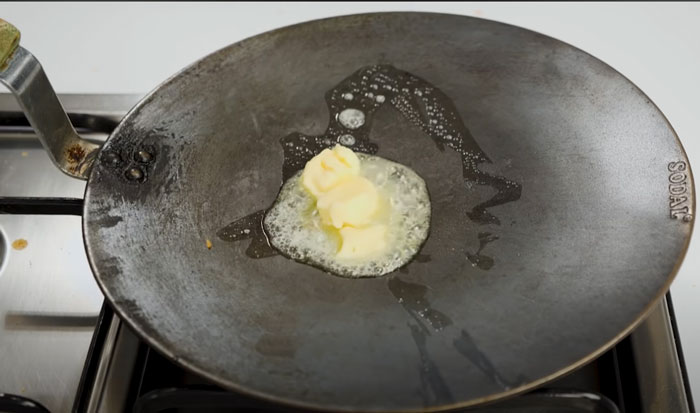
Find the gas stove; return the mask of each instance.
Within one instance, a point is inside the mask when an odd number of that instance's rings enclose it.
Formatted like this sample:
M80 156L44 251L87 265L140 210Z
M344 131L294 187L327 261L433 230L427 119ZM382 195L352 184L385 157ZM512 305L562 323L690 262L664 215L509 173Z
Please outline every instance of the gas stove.
M152 349L121 322L104 300L91 274L83 247L80 218L85 183L63 175L51 163L11 95L0 94L0 315L3 321L0 343L0 411L155 412L170 409L181 411L289 411L262 401L227 391L175 365ZM670 299L668 294L634 332L600 357L577 371L531 392L469 412L694 412ZM81 136L99 143L103 141L125 113L140 97L132 95L61 95L60 98Z

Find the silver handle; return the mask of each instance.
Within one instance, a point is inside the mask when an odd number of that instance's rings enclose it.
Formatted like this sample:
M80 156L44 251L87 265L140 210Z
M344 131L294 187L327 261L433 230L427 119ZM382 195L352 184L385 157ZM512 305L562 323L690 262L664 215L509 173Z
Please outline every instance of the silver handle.
M82 139L76 132L55 93L39 61L29 51L19 46L20 32L12 25L0 18L0 82L6 85L14 95L27 118L53 162L61 171L75 178L87 179L94 160L99 150L99 145Z

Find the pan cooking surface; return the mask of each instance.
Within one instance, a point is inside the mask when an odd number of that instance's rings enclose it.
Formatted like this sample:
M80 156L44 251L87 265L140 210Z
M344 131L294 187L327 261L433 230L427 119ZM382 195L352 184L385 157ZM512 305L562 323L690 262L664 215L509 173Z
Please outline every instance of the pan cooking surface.
M480 224L501 224L497 217L486 211L486 207L493 207L517 200L521 192L520 185L503 177L488 175L477 168L480 163L490 162L464 124L454 105L446 95L424 80L388 65L377 65L360 69L325 94L331 119L323 135L313 136L293 133L279 140L285 154L281 175L284 181L303 168L308 161L326 148L331 148L338 142L358 152L376 154L379 145L369 140L374 112L386 103L399 112L405 120L419 128L432 139L439 150L451 149L460 155L464 182L463 189L469 191L474 184L491 186L496 192L491 198L472 207L466 214L470 220ZM234 241L251 240L246 252L250 258L263 258L278 254L269 243L261 222L266 210L260 210L236 220L217 232L218 237L224 241Z
M685 252L692 225L692 179L684 152L666 119L641 91L606 64L564 43L520 28L468 17L414 13L386 13L322 20L270 32L227 47L199 61L159 87L126 117L105 145L88 183L84 228L89 258L99 284L121 317L157 349L183 365L231 389L298 406L342 410L432 410L475 404L527 389L585 362L622 337L666 290ZM418 257L401 270L381 278L344 279L286 258L267 247L260 223L285 178L297 171L312 155L336 142L407 165L425 179L432 200L431 232ZM679 180L682 174L686 196L669 203L669 185ZM137 154L145 147L154 156L145 163Z

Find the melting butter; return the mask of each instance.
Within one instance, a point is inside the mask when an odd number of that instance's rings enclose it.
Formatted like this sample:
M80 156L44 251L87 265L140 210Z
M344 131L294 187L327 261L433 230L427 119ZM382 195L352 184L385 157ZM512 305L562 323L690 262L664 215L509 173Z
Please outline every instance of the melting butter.
M357 153L341 145L325 150L307 163L305 169L290 177L283 185L272 207L267 211L262 223L271 245L285 256L300 262L318 267L339 276L352 277L374 277L387 274L408 263L419 251L429 232L431 208L427 187L421 177L408 167L380 157Z
M360 258L380 252L385 248L386 223L375 220L379 204L379 196L376 186L367 178L360 176L361 162L353 150L337 144L333 149L326 149L308 161L302 174L302 183L316 200L316 208L323 224L339 232L341 243L338 250L338 256L344 258Z

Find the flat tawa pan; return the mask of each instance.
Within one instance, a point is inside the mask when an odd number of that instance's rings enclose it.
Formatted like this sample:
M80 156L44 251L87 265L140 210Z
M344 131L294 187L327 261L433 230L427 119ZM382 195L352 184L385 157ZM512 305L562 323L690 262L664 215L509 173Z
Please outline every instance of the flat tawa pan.
M684 256L692 228L693 186L688 160L671 126L650 99L615 70L581 50L538 33L482 19L427 13L384 13L326 19L279 29L233 44L202 59L159 86L127 115L102 149L87 185L84 221L85 242L95 278L122 319L156 349L183 366L227 388L285 404L312 409L386 411L440 410L479 404L533 388L592 360L630 331L666 291ZM287 176L298 170L311 155L338 142L406 164L426 179L432 202L431 232L418 257L406 267L382 278L344 279L279 255L267 245L259 222ZM338 115L349 108L363 113L350 124Z

